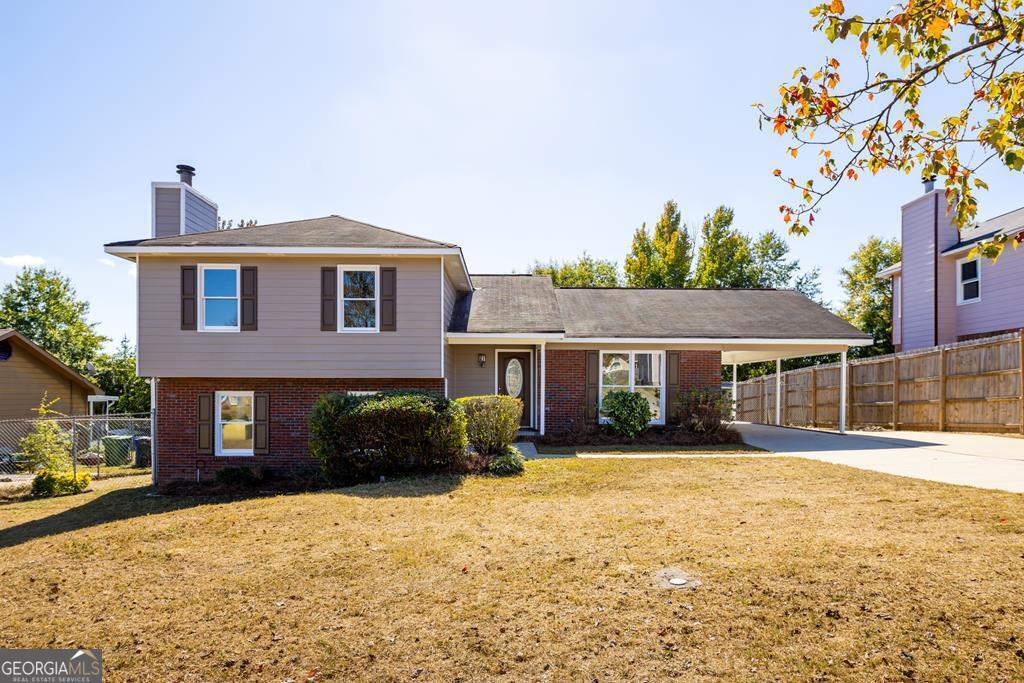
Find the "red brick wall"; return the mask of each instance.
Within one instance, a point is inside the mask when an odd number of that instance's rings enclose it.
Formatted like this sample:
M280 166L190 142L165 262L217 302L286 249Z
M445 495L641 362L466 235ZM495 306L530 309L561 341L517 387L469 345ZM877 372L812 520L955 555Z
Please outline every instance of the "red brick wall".
M443 392L443 379L222 379L204 378L164 378L159 381L157 393L157 483L162 486L177 480L195 481L197 468L202 479L210 479L221 467L241 465L260 466L284 471L316 464L308 451L308 417L314 403L321 394L343 390L364 391L412 388ZM269 392L270 454L244 457L230 457L196 454L197 393L231 390Z
M548 348L546 354L546 416L545 431L550 434L571 431L577 421L584 419L586 350L560 350ZM680 351L680 392L687 392L693 389L716 388L721 386L721 354L717 351Z

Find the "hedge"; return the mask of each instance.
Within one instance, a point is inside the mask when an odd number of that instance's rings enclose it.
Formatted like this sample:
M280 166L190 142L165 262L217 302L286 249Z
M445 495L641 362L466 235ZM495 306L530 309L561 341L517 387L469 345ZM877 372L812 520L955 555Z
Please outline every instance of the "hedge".
M523 403L521 399L503 395L487 395L460 398L456 400L466 413L468 441L480 455L496 455L505 451L515 441L520 425L523 409Z
M465 413L455 402L439 394L417 391L390 391L370 395L326 394L319 398L310 416L310 450L320 463L327 478L334 484L350 484L375 480L381 476L417 472L437 472L458 470L463 464L467 442Z

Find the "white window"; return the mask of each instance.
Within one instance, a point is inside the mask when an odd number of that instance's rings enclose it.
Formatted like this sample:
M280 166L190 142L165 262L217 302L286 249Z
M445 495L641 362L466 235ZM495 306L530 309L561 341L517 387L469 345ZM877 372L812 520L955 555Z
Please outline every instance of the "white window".
M980 300L980 263L978 258L969 259L965 258L957 261L957 299L958 305L973 303Z
M652 416L651 424L664 424L664 353L657 351L617 351L600 353L600 376L599 401L602 406L605 397L613 391L632 391L642 394L650 404Z
M338 332L379 332L379 320L378 316L379 304L379 266L338 266L339 300Z
M216 454L227 456L253 456L253 434L254 392L216 392Z
M240 330L240 281L240 267L236 265L199 265L199 278L200 301L199 310L199 329L203 331L220 332L234 332Z

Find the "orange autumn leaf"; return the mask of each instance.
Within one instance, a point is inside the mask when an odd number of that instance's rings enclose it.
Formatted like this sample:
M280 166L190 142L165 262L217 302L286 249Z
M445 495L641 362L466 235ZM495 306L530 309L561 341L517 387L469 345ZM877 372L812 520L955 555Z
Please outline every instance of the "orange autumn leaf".
M830 10L834 13L838 14L842 14L845 10L844 3L840 0L832 0L830 6Z
M928 37L937 39L941 37L945 31L949 26L949 22L945 19L941 17L936 17L930 22L926 33Z

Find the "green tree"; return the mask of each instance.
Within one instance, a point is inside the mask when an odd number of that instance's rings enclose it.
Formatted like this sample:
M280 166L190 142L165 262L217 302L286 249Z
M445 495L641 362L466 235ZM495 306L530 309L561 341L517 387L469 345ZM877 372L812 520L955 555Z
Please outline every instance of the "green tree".
M697 253L697 264L692 283L695 288L717 288L750 287L755 286L753 279L751 246L748 238L733 227L734 210L725 206L719 206L712 214L705 216L700 232L700 241Z
M53 470L68 469L71 464L71 450L73 446L70 433L63 429L60 423L52 418L65 415L53 409L54 405L59 402L59 398L50 400L44 391L38 408L33 409L39 418L32 422L31 431L19 441L18 448L24 460L23 467L32 472L38 469Z
M751 242L750 251L751 256L749 286L757 288L784 288L792 286L794 278L799 270L799 262L788 258L790 247L782 237L773 231L766 231Z
M546 263L535 262L531 268L533 274L550 276L555 287L615 287L620 285L620 279L616 263L610 260L596 259L585 252L580 258L574 261L558 262L553 260Z
M94 379L102 388L105 394L119 396L118 400L111 408L111 412L124 413L141 413L150 411L150 395L149 386L144 379L136 375L136 349L130 342L128 338L124 336L114 354L103 354L96 359Z
M955 223L962 228L973 223L977 214L976 190L988 188L979 174L983 165L993 160L1014 171L1024 171L1024 74L1018 67L1024 52L1024 4L1018 0L898 0L880 16L868 17L846 12L843 0L824 0L810 9L814 31L822 32L830 42L851 40L859 44L860 58L844 70L836 57L825 55L817 68L798 67L791 82L780 86L780 103L770 110L758 104L762 125L767 123L777 134L788 137L788 154L795 158L802 149L816 149L820 186L811 178L801 182L776 169L773 173L802 196L798 205L781 207L782 216L792 232L806 233L822 200L844 182L855 181L865 173L892 172L943 177L947 199ZM1015 247L1024 240L1024 231L991 239L975 250L994 260L1009 242ZM919 107L927 93L939 106Z
M839 314L860 330L873 335L874 341L872 346L851 348L851 356L860 357L892 353L894 348L892 342L892 281L876 277L879 271L901 261L901 245L897 239L883 239L873 236L857 248L851 256L849 265L841 270L841 283L846 297Z
M627 256L624 266L627 286L656 288L689 286L693 256L693 242L683 223L677 203L668 199L651 235L647 232L645 223L635 232L630 252Z
M90 304L77 298L76 292L69 279L58 271L37 267L24 269L0 291L0 328L13 328L76 370L84 373L88 362L94 359L107 338L95 331L95 324L86 322Z

